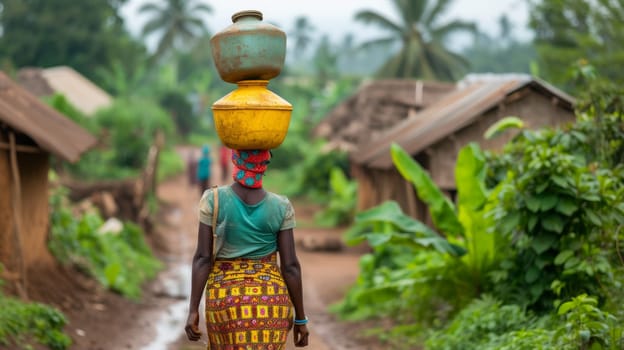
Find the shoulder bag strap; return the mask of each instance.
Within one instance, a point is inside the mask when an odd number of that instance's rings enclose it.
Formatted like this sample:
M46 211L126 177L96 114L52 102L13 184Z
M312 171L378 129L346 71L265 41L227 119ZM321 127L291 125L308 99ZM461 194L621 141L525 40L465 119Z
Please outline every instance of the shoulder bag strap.
M218 192L218 187L213 185L213 198L212 233L212 243L213 247L212 252L212 261L214 262L216 258L217 250L217 233L216 235L217 227L217 222L219 205Z

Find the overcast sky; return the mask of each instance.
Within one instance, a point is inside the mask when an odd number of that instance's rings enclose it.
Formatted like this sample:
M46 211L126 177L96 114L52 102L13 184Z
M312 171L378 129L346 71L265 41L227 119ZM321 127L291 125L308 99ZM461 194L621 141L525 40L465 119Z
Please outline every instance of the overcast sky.
M309 20L317 29L316 35L327 34L337 43L348 33L354 34L357 42L367 39L375 38L384 33L380 32L373 26L367 26L354 20L354 14L360 10L367 9L374 10L392 17L393 9L390 0L310 0L306 1L288 0L200 0L210 5L214 11L204 19L211 33L216 33L231 24L231 15L236 12L250 9L262 11L265 20L278 25L282 30L289 32L293 26L294 19L302 15L307 16ZM461 19L474 21L482 31L494 35L498 34L499 29L498 20L502 14L506 14L514 26L515 34L524 40L530 36L526 28L528 17L528 11L525 0L455 0L447 15L447 19ZM122 13L132 34L139 35L141 28L145 21L144 17L138 15L138 8L146 1L156 2L164 0L130 0L122 9ZM463 46L468 45L467 38L456 38L456 45Z

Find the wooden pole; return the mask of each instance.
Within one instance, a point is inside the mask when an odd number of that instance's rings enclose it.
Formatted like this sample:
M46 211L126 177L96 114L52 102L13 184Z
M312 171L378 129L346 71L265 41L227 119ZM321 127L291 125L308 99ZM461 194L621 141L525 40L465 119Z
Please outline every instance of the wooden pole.
M21 190L21 183L17 159L17 151L14 132L10 131L9 134L10 159L13 184L12 189L12 197L14 224L13 226L15 250L17 256L21 282L17 284L18 291L23 299L28 299L27 286L27 273L23 254L22 231L22 213Z

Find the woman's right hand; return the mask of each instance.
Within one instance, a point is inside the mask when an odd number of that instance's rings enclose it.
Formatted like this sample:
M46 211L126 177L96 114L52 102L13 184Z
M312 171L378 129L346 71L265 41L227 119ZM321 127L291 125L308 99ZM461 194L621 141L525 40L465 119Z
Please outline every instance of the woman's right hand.
M293 333L294 337L294 342L296 347L304 347L308 345L308 340L309 332L306 325L294 325Z
M185 328L185 331L189 340L194 341L198 341L201 337L201 333L199 329L199 313L196 311L191 311L188 316Z

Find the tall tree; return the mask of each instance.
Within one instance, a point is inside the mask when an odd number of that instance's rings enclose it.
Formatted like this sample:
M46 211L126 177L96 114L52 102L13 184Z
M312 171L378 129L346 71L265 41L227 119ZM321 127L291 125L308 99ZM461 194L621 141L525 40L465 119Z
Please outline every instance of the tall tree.
M385 45L400 44L400 49L381 68L376 74L381 77L415 78L447 80L456 80L468 65L467 61L459 55L448 50L445 46L450 35L460 32L476 32L476 27L473 23L459 20L453 20L443 24L438 23L441 18L449 8L454 0L392 0L396 14L400 21L397 22L377 12L370 10L364 10L356 13L355 19L368 24L374 24L389 32L388 36L366 42L362 47Z
M164 6L157 2L152 2L146 3L140 7L139 13L149 14L150 18L144 26L142 32L144 36L148 36L156 34L160 35L155 57L160 57L170 50L178 48L184 43L208 31L201 15L212 13L212 9L209 5L200 3L196 0L166 0Z
M2 30L0 37L0 56L11 61L15 67L30 66L46 67L60 65L68 65L100 84L100 78L94 73L98 68L111 66L115 60L123 62L125 69L132 70L134 66L145 58L145 49L141 43L131 38L125 29L118 9L126 0L92 0L86 1L64 0L0 0L0 23Z
M338 57L338 51L332 44L328 36L327 35L323 35L315 51L316 51L313 62L315 70L315 75L318 88L322 90L327 86L330 81L338 78L338 71L337 67Z
M295 41L294 45L295 55L298 58L302 57L313 40L311 35L316 29L310 22L308 18L304 16L298 16L295 20L294 27L290 34L293 37Z
M595 67L599 74L617 82L624 82L624 72L621 68L621 64L624 60L624 0L530 0L530 25L535 32L535 38L541 71L545 78L566 88L572 87L566 84L570 79L572 68L579 59L584 59L588 61Z

